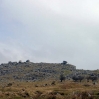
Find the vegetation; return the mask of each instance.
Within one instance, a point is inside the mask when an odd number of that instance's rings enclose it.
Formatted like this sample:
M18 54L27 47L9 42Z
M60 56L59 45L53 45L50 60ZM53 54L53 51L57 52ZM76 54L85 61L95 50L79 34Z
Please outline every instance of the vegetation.
M66 79L65 78L65 77L62 73L60 76L60 80L61 82Z
M6 83L2 85L2 83L0 83L0 99L99 99L99 84L93 85L91 81L89 82L85 81L81 82L77 82L69 81L67 80L63 82L57 81L47 80L46 81L42 80L44 81L28 82L14 82ZM55 84L52 84L53 83ZM8 86L9 85L11 86Z
M16 62L10 62L6 64L1 64L0 67L0 99L99 99L99 85L96 81L98 80L98 70L94 71L86 70L79 70L75 68L77 67L70 64L69 64L65 61L62 62L64 63L34 63L29 61L31 60L27 60L26 62L19 61L18 63ZM86 81L89 80L89 82ZM90 74L92 75L89 75ZM75 81L77 82L74 82Z

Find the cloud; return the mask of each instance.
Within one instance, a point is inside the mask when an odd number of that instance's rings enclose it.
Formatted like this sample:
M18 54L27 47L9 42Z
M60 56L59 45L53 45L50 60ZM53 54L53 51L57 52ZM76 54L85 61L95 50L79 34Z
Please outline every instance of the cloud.
M15 47L12 43L12 45L9 43L3 44L5 43L0 43L0 63L2 63L10 61L19 61L19 59L22 60L20 59L24 60L25 58L25 51L19 48L17 45Z
M98 35L99 28L98 30L99 22L99 15L98 11L99 7L98 4L98 0L93 1L85 0L81 1L77 0L76 1L70 0L56 0L41 0L43 1L37 0L20 0L9 0L11 1L6 0L2 0L0 4L0 36L0 63L10 61L16 61L21 60L25 61L25 60L29 59L34 62L39 62L43 61L48 62L61 62L64 60L68 61L68 62L77 66L77 68L90 69L97 69L98 67L98 60L99 56L98 52L99 48L98 44L99 40L98 38L99 34Z

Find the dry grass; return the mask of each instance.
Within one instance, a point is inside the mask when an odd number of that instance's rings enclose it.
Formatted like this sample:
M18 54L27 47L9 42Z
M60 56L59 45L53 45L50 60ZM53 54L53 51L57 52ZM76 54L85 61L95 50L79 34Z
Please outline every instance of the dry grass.
M31 82L12 82L4 84L5 85L0 84L0 99L25 99L23 98L28 99L99 99L99 84L93 85L90 81L89 83L83 82L82 83L78 82L67 81L60 83L62 82L56 81L54 86L50 84L54 81L50 80L49 81L45 81Z

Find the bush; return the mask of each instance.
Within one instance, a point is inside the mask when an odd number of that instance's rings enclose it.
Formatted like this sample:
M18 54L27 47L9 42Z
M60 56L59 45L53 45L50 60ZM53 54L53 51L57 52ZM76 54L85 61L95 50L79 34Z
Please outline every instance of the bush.
M62 74L61 73L60 77L61 83L64 79L65 81L65 76Z

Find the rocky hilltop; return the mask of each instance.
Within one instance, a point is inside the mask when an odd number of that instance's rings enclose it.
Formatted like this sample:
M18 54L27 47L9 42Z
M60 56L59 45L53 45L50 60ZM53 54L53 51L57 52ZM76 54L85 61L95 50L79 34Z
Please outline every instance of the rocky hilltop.
M68 80L72 75L77 74L87 74L92 72L93 71L85 70L80 70L76 69L76 66L69 64L65 61L64 61L61 63L42 63L44 62L39 63L35 63L31 62L28 60L25 62L20 62L22 61L16 62L11 62L11 61L5 64L1 64L0 67L0 81L11 80L27 81L34 81L46 79L59 79L60 74L64 74L67 78Z

